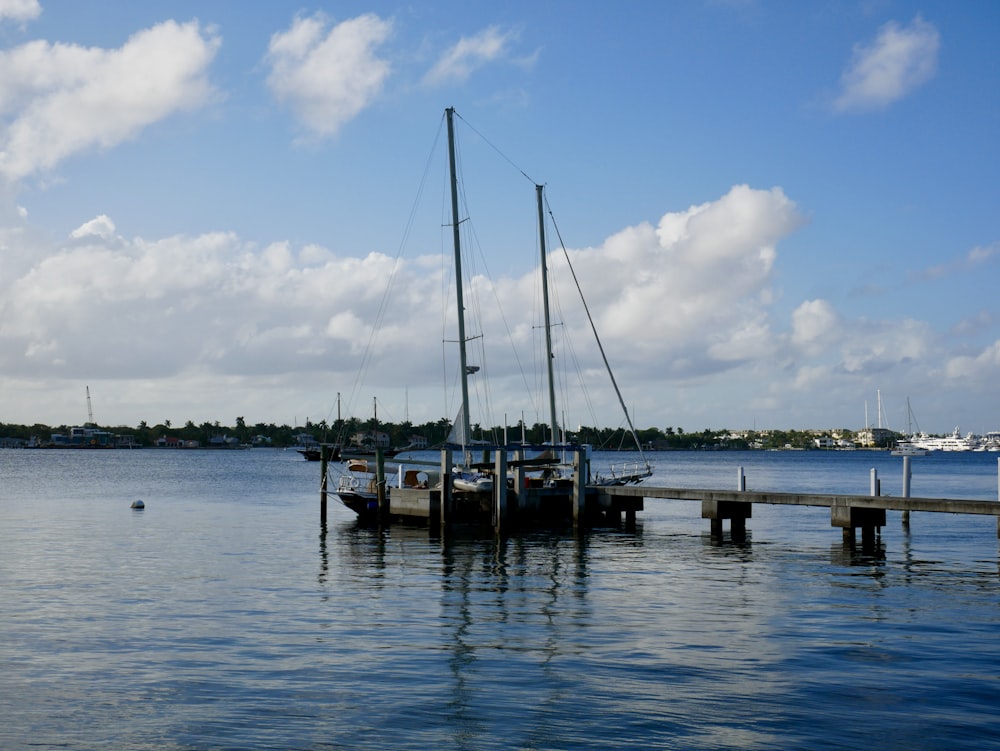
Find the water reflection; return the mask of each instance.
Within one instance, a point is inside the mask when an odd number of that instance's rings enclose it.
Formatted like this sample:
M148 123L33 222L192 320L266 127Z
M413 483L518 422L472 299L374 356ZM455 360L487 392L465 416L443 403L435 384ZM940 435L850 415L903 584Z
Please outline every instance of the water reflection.
M276 453L127 452L131 458L10 452L0 462L23 462L0 482L0 643L1 748L220 748L484 749L528 748L825 749L867 745L903 749L983 749L1000 735L996 687L1000 666L1000 589L994 519L920 514L909 533L889 524L874 555L838 544L825 510L761 511L752 544L712 544L690 505L650 502L633 535L619 527L576 535L536 532L506 539L421 528L362 529L337 507L317 540L314 473ZM853 461L865 483L867 458L760 456L762 464L797 463L832 485ZM668 457L682 468L698 462L733 463L732 457ZM135 496L149 503L142 517L127 508ZM107 477L109 462L122 462L115 479Z

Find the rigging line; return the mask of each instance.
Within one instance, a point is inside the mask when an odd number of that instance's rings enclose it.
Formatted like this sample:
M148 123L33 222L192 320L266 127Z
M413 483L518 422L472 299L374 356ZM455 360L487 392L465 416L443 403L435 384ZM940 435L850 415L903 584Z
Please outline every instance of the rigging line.
M550 206L546 196L545 200L557 237L578 292L596 341L610 379L632 434L636 442L638 451L645 459L636 430L606 355L604 348L597 331L596 326L585 298L577 276L570 259L569 255Z
M566 334L561 340L567 354L567 360L571 363L576 374L580 392L586 405L586 412L589 416L593 425L597 425L598 421L579 357L574 346L573 339L569 334L569 328L561 323L556 325L563 327ZM561 404L573 404L577 401L569 399L569 386L568 382L569 368L565 367L559 370L559 385L562 397ZM549 286L550 298L560 320L566 320L561 307L561 300L559 294L559 284Z
M393 260L393 265L377 310L374 324L371 329L359 369L356 374L347 402L348 413L352 413L362 384L374 355L374 346L383 321L389 308L390 297L400 265L400 259L411 235L418 209L428 181L428 176L441 140L443 116L427 157L415 197L401 238Z
M489 287L497 306L508 340L511 344L511 352L527 391L529 391L524 367L516 347L513 346L514 337L497 288L493 280L489 265L473 221L465 186L461 141L456 141L457 168L459 173L458 185L465 217L462 221L464 241L462 245L465 256L470 262L462 267L471 286L477 260L483 271L482 275L489 283ZM476 336L467 338L480 340L477 346L481 366L485 370L487 365L486 360L485 334L482 329L483 316L480 296L472 295L466 299L480 333ZM476 380L476 391L481 411L491 423L495 423L492 390L488 379Z
M509 157L485 136L460 115L456 110L455 115L461 119L464 123L505 161L509 164L524 177L534 185L540 184L532 178Z
M530 389L521 358L517 349L514 345L514 337L497 287L493 280L488 261L484 253L469 212L470 216L467 229L469 241L463 247L476 249L480 263L484 270L484 275L489 284L489 288L495 301L507 339L510 344L510 350L525 388L526 392L530 394ZM473 303L480 321L484 320L479 296L473 296ZM492 397L489 391L489 383L487 380L486 384L489 413L492 417ZM482 333L483 342L480 346L483 360L483 366L485 370L485 334Z
M591 424L595 426L599 424L593 401L588 388L579 356L575 348L569 328L564 323L556 324L563 328L566 333L560 340L567 356L563 361L571 364L576 376L585 407L583 411L590 418ZM565 405L577 404L577 399L569 400L569 388L568 377L571 371L567 365L558 370L559 376L559 387L561 391L561 403ZM552 304L560 320L565 320L565 316L562 310L558 284L549 284L549 291ZM583 424L578 418L577 423Z
M533 185L538 184L504 152L477 129L458 112L454 111L455 115L474 133L497 154ZM479 250L483 264L486 268L486 275L491 281L491 285L494 296L497 300L500 313L509 341L513 344L513 336L511 335L509 323L502 307L499 303L499 296L491 277L482 251L477 239L476 245ZM528 385L524 367L517 352L516 348L511 346L522 380L525 385L527 393L532 394L533 392ZM465 193L465 185L464 180L460 180L459 185L462 195L463 204L466 208L468 218L468 203ZM537 413L537 405L535 407Z

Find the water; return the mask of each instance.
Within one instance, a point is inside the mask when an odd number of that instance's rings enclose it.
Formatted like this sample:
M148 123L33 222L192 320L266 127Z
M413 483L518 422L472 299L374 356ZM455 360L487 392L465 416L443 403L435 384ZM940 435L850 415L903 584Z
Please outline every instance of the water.
M994 517L913 514L908 532L890 511L879 555L846 551L826 509L755 506L746 545L713 545L697 503L648 499L635 531L600 529L583 536L539 532L502 540L468 534L443 540L424 529L394 527L387 532L358 528L349 512L333 502L325 534L319 526L318 466L289 451L0 451L0 749L98 749L756 749L760 748L1000 749L1000 562ZM899 494L901 459L867 452L694 453L656 453L656 485L735 488L737 465L746 469L748 489L867 493L870 467L878 468L885 494ZM995 499L997 491L996 454L915 457L912 495ZM144 512L128 508L136 497L146 501Z

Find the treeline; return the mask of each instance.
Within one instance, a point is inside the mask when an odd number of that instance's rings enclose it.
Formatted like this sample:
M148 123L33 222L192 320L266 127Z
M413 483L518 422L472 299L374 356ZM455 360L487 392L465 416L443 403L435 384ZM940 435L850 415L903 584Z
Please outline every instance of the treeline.
M246 444L286 447L298 444L303 433L318 442L349 444L354 436L370 435L376 427L372 422L352 418L332 423L307 421L301 426L260 422L251 424L240 415L232 425L223 425L219 421L197 424L190 420L179 426L168 420L151 425L144 420L137 426L87 426L123 436L132 436L138 445L153 446L162 438L195 441L205 447L220 436ZM850 441L854 434L847 430L825 431L775 430L734 432L728 429L687 432L680 428L668 427L664 429L654 427L636 430L643 450L714 450L815 448L816 437L835 435ZM378 423L377 430L388 435L390 445L396 447L408 446L417 438L423 439L430 448L445 443L452 426L451 420L442 418L434 422L421 423ZM506 428L501 427L485 428L477 424L472 427L474 438L496 444L525 442L539 446L549 440L549 426L539 423L529 426L519 424ZM635 450L635 439L624 429L583 427L569 436L576 442L592 444L598 450ZM0 437L47 443L52 434L69 432L70 426L0 424Z

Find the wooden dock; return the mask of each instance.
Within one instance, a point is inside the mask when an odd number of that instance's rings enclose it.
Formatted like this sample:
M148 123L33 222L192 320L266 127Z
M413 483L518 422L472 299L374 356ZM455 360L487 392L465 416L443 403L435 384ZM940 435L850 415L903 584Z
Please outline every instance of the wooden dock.
M464 494L450 489L451 451L442 452L441 468L442 484L437 488L420 489L388 487L383 474L377 518L378 523L400 520L446 526L456 521L476 521L504 531L539 523L566 522L579 529L602 524L622 524L633 526L646 498L701 502L701 518L709 520L712 538L723 539L723 522L728 520L732 542L745 541L747 520L752 518L753 504L824 507L830 509L831 526L842 529L844 542L853 546L859 528L863 547L873 546L886 522L886 511L903 511L903 522L907 525L910 512L966 514L997 517L997 535L1000 539L1000 501L909 497L910 457L903 457L904 496L882 496L876 470L871 470L870 494L824 494L747 490L742 467L738 469L736 490L658 487L643 484L602 486L565 481L545 486L525 476L525 461L508 461L506 450L496 450L492 457L493 477L510 478L507 482L495 482L492 494ZM585 452L579 451L573 455L574 477L587 477ZM326 520L326 469L324 465L321 490L322 518Z

